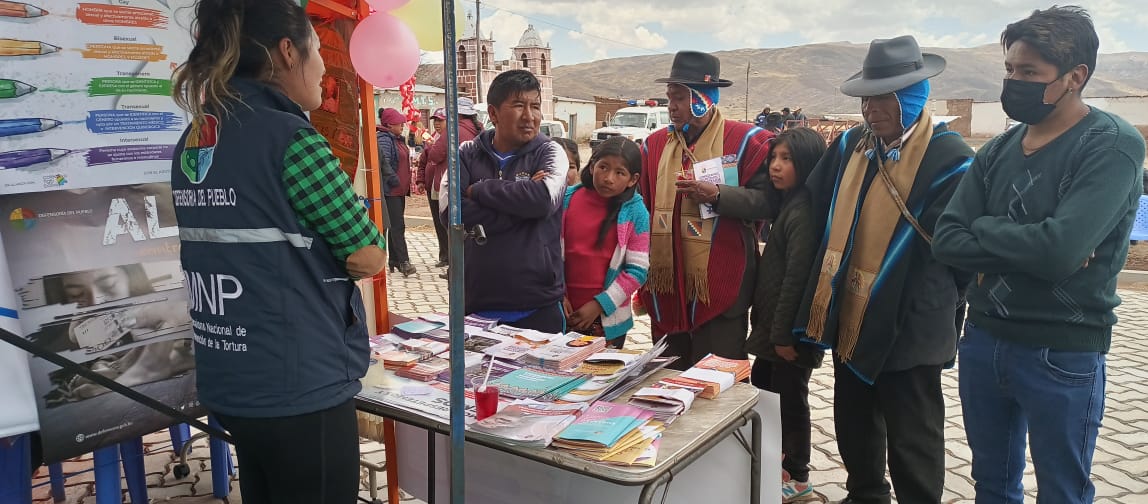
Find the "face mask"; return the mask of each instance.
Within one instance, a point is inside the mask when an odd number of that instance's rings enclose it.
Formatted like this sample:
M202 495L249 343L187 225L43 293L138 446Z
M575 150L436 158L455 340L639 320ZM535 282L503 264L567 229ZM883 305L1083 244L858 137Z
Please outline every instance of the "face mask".
M1068 93L1067 89L1053 104L1044 103L1044 96L1047 88L1051 83L1032 82L1005 78L1001 96L1002 108L1011 119L1030 125L1038 124L1054 111L1060 100Z

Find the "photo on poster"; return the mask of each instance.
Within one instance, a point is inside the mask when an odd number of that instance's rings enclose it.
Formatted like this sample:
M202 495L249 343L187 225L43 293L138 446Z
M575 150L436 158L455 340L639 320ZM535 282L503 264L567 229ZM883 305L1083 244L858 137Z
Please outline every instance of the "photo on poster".
M124 346L188 330L190 321L185 304L178 260L153 263L122 265L49 275L31 280L28 285L17 288L25 315L39 323L38 330L29 334L28 339L53 352L81 350L88 354L116 351Z
M24 337L44 350L61 356L178 409L198 413L190 320L179 260L179 242L169 184L154 183L62 191L0 195L0 213L21 216L0 227L12 281L20 303L20 321ZM164 428L174 422L165 416L41 358L33 357L29 363L40 419L46 459L59 460Z

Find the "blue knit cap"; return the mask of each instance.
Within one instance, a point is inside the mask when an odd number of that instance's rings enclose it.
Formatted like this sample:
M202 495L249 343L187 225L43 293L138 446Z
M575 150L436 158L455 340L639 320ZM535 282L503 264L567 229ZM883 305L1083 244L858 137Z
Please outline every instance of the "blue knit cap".
M681 84L688 89L691 96L690 106L691 114L695 117L701 118L712 109L718 102L720 98L720 88L716 86L694 86ZM689 130L689 123L680 128L683 133ZM674 132L677 128L671 124L668 128L669 132Z
M894 92L894 96L897 98L901 113L901 125L906 132L920 117L926 104L930 91L929 81L927 79ZM900 146L891 148L886 152L879 141L876 147L865 151L865 155L874 160L879 153L883 159L890 159L894 161L900 160Z
M897 91L895 93L901 108L901 123L903 128L908 129L920 116L927 102L928 97L930 93L930 85L928 79L922 81Z
M714 106L718 103L720 96L720 88L716 86L694 86L686 85L691 94L691 112L694 117L702 117Z

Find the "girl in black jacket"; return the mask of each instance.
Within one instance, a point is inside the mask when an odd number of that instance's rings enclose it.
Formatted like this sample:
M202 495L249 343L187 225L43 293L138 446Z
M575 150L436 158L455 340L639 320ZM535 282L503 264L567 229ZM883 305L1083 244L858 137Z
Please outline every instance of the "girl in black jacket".
M827 148L820 134L809 128L800 127L784 131L775 138L768 162L772 186L783 193L781 210L771 228L763 254L758 263L752 318L752 330L746 345L746 352L757 356L752 369L751 380L756 387L780 394L783 438L783 503L812 494L813 488L809 481L810 433L810 414L807 396L812 369L820 366L824 351L815 345L798 341L791 330L812 268L817 242L809 191L804 182Z

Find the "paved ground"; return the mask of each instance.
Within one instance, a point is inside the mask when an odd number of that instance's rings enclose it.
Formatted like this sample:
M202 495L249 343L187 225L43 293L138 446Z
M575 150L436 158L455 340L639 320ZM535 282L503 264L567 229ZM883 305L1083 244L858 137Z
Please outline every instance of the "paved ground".
M1098 503L1109 504L1140 502L1148 499L1148 352L1142 338L1148 334L1148 292L1122 290L1124 305L1119 308L1120 323L1116 329L1108 364L1106 412L1093 468ZM152 435L146 439L146 463L151 501L167 501L185 504L220 502L211 497L211 479L206 447L198 447L192 452L193 473L182 481L172 476L173 456L165 435ZM813 441L812 480L831 503L844 498L845 472L836 454L832 418L832 369L825 368L814 372L810 399L814 424ZM433 235L424 230L414 229L408 236L413 261L418 267L418 273L408 278L397 276L388 280L392 311L412 314L446 309L446 281L438 278L439 270L432 267L436 254ZM957 386L957 370L945 372L943 383L948 405L946 430L948 452L945 503L972 503L973 489L970 474L970 450L965 442ZM67 503L94 503L90 471L68 479ZM649 345L648 328L644 320L639 320L639 328L633 332L629 344L638 347ZM46 470L41 469L36 480L36 502L49 502ZM364 441L362 450L366 458L376 461L385 459L380 445ZM92 462L89 458L66 462L65 473L89 470ZM1030 464L1024 480L1031 502L1035 501L1035 482ZM241 502L237 481L232 480L233 502ZM380 494L385 496L385 477L380 475ZM365 482L362 495L367 495Z

